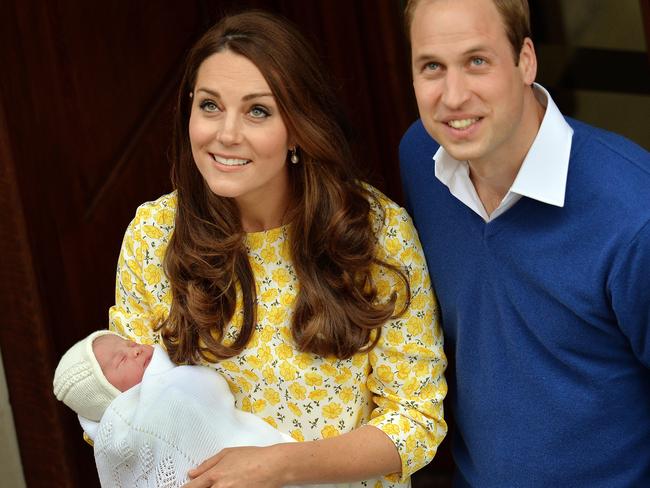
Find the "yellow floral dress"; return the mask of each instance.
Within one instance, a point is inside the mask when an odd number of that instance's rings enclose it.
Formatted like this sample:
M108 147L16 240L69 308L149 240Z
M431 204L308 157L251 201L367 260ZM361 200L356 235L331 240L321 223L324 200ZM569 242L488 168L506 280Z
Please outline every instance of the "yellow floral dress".
M384 324L379 344L369 352L356 354L347 361L298 351L291 337L290 325L297 285L296 275L290 260L286 226L247 235L246 240L250 262L257 282L257 324L247 348L237 356L214 363L207 363L226 378L236 399L236 407L255 414L299 441L338 436L366 423L379 428L394 442L402 461L402 476L395 475L354 483L352 487L409 487L411 474L431 461L446 432L442 404L447 388L443 374L446 364L437 308L420 243L408 213L373 188L368 187L378 197L371 214L378 239L377 255L407 270L412 295L409 307L402 316ZM167 316L172 299L169 284L162 267L165 250L174 227L176 196L172 193L140 206L125 235L118 263L116 289L116 303L110 310L110 327L140 343L158 343L159 337L151 328ZM387 298L398 284L393 274L376 267L374 273L381 297ZM229 325L227 338L233 338L241 325L242 313L240 308Z

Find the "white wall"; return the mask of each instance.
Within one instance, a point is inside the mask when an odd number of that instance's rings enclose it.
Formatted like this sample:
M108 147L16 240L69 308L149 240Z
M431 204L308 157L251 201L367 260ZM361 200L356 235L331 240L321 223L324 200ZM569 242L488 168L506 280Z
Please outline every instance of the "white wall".
M24 479L13 420L12 411L10 405L1 352L0 353L0 482L2 486L16 488L25 488L26 484Z

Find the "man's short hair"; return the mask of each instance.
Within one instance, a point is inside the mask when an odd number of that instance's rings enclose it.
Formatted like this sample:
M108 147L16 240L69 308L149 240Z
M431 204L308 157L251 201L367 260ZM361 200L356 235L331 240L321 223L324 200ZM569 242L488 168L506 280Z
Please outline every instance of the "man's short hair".
M511 45L516 65L518 64L520 51L526 38L531 36L529 4L527 0L492 0L496 7L503 21L506 34ZM410 31L413 19L414 12L417 6L422 0L408 0L404 13L405 27L407 36L410 41Z

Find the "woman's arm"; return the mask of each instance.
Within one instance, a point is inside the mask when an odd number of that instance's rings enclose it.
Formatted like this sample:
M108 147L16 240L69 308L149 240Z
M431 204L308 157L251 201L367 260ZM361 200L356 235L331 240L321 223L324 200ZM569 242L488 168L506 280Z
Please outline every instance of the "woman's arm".
M151 344L157 341L157 335L153 330L168 314L171 297L168 282L164 274L162 262L167 244L172 232L176 200L174 194L169 194L140 206L125 233L119 256L116 276L115 303L109 311L109 328L136 342Z
M352 482L399 472L401 468L401 461L398 452L390 438L380 430L371 426L363 426L345 434L333 438L304 442L278 444L267 447L251 447L227 448L204 462L195 470L190 471L191 482L185 485L185 488L224 488L245 486L249 488L277 488L289 485Z
M376 406L368 423L382 430L392 440L401 457L401 483L432 460L447 431L447 427L443 417L443 401L447 391L447 385L443 374L447 364L443 348L443 337L438 318L438 311L421 245L411 220L406 211L380 195L379 200L384 210L383 226L378 232L377 252L379 257L407 271L410 292L410 302L402 315L384 324L379 342L369 353L371 371L367 381L368 388L373 394L373 400ZM404 285L391 273L379 267L376 276L377 285L382 296L388 297L392 291L401 289ZM403 305L403 294L399 293L397 310Z

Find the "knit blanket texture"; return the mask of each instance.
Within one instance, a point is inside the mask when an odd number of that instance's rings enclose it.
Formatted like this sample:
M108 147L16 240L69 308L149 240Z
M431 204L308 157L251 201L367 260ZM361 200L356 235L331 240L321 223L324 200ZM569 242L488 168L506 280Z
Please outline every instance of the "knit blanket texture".
M202 366L175 366L160 346L155 346L154 354L141 383L119 395L110 405L98 423L79 417L82 427L94 443L94 455L102 488L177 488L188 482L187 472L226 447L247 446L264 446L285 442L296 442L292 438L276 429L257 416L235 409L233 396L226 381L213 369Z

